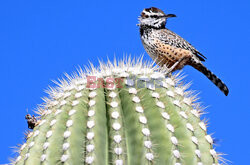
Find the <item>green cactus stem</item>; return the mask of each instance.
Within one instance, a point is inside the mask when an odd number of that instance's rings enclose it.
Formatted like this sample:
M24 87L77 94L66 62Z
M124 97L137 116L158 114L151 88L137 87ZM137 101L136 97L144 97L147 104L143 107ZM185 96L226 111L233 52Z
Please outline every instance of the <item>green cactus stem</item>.
M189 85L183 85L177 76L170 76L166 77L166 70L155 67L151 64L141 59L137 60L128 59L124 61L105 64L101 63L99 68L91 67L85 71L81 70L76 74L66 80L59 80L57 88L50 88L49 92L49 97L44 99L45 103L38 108L39 119L33 131L28 134L26 142L20 147L18 156L12 163L16 165L48 165L57 165L61 164L74 165L88 164L99 165L106 165L110 164L121 165L149 165L153 164L166 165L218 165L220 157L213 148L213 139L207 133L206 122L200 120L200 116L202 111L199 104L196 101L196 97L192 96L192 92L186 91Z

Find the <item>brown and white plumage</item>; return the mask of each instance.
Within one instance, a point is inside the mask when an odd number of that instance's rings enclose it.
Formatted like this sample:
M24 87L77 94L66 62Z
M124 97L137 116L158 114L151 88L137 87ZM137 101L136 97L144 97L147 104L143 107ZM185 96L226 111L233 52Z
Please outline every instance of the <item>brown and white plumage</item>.
M197 50L188 42L184 39L178 35L166 28L165 27L167 18L172 17L177 17L173 14L166 14L161 10L152 6L151 8L147 8L143 10L139 18L140 34L143 45L146 51L153 60L155 60L158 65L163 66L167 66L172 69L171 71L182 69L185 65L189 65L201 72L210 80L227 96L229 91L225 84L215 75L202 64L202 61L205 61L206 57Z

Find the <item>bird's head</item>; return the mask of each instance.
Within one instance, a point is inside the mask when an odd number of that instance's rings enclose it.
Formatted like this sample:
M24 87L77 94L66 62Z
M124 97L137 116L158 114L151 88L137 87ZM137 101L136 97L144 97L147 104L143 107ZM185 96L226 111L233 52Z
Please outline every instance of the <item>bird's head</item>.
M138 26L147 26L155 28L164 28L166 24L166 20L171 17L176 17L176 15L174 14L166 14L161 10L157 8L153 7L149 8L145 8L141 13L141 14L139 18L139 22Z

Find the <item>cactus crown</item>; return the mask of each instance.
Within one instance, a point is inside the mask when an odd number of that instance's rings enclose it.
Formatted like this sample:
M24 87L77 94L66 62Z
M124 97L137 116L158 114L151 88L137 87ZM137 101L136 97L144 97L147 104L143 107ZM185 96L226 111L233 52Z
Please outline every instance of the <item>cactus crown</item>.
M180 81L179 74L172 76L165 76L167 70L158 68L151 63L142 60L142 58L136 59L127 58L126 60L111 63L109 60L107 64L100 63L99 68L95 68L92 64L84 71L80 69L72 76L66 75L67 79L60 80L55 83L59 86L55 88L50 87L48 91L49 97L44 98L45 103L39 106L37 112L40 116L32 132L27 133L27 141L19 147L18 151L19 155L12 163L18 165L24 164L28 165L41 164L73 164L77 165L84 164L114 164L118 165L127 164L135 165L140 164L167 164L172 165L191 164L217 164L220 158L213 148L213 139L207 133L206 122L200 120L200 116L202 111L200 104L195 102L197 99L191 91L186 91L190 84L184 85Z

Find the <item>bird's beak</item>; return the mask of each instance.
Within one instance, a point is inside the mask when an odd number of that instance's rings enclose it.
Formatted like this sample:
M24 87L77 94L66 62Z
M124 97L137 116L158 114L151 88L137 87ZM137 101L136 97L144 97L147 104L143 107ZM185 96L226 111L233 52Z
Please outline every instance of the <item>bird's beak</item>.
M168 14L164 16L167 18L173 17L177 17L176 16L175 14Z

